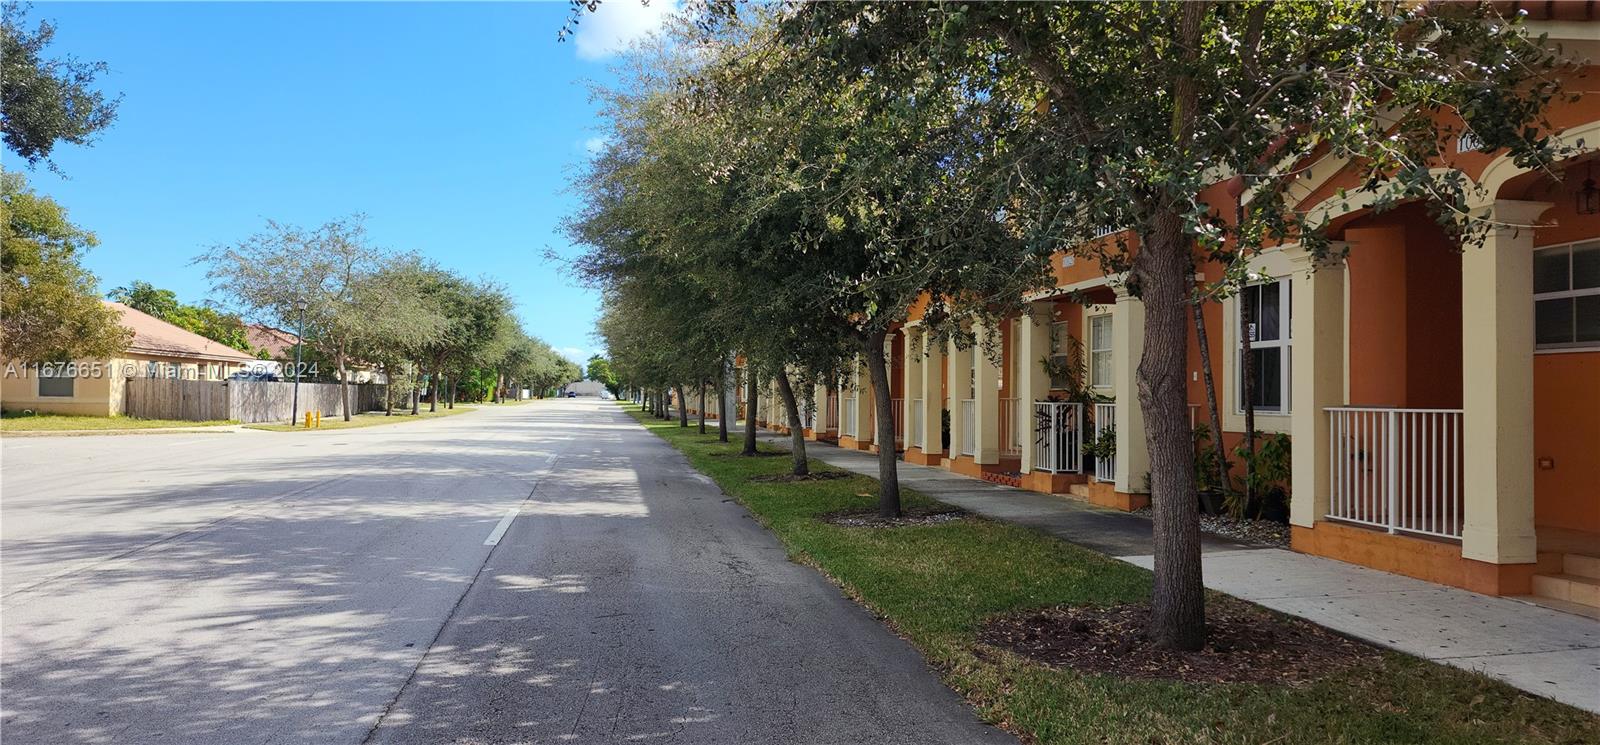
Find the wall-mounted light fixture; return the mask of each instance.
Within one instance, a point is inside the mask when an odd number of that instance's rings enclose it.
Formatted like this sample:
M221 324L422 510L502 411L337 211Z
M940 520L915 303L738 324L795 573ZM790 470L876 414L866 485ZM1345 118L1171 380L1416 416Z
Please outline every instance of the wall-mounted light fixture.
M1588 176L1583 183L1581 188L1575 193L1575 208L1577 213L1581 215L1588 215L1600 213L1600 190L1593 176L1593 160L1591 159L1588 165Z

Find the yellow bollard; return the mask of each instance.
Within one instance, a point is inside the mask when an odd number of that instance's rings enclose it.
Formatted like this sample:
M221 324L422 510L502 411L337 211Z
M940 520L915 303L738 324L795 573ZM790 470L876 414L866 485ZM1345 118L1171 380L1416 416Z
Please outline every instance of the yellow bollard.
M305 419L305 428L311 428L312 424L312 412L308 411L304 413Z
M320 429L321 417L321 411L316 409L315 426Z

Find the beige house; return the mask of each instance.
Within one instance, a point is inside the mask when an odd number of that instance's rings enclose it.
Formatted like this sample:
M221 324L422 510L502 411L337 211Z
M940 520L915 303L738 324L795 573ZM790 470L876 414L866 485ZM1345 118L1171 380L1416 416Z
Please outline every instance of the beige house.
M124 380L135 377L170 377L200 380L223 380L241 369L261 362L253 356L178 327L120 303L106 301L109 306L120 312L122 325L134 333L123 355L107 360L81 360L47 365L7 361L0 386L0 406L9 411L105 416L124 413Z

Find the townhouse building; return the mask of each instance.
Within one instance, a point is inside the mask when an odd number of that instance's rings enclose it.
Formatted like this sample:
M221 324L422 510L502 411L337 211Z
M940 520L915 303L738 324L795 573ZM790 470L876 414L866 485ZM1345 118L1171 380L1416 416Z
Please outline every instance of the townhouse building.
M1600 607L1600 187L1600 67L1589 66L1565 84L1576 100L1551 103L1551 134L1576 152L1555 171L1531 171L1502 152L1484 152L1459 120L1440 119L1440 130L1455 141L1441 164L1480 186L1470 214L1490 225L1480 245L1462 247L1420 203L1379 211L1348 163L1317 155L1294 186L1298 208L1327 219L1327 233L1346 258L1319 262L1298 244L1278 245L1252 258L1243 292L1203 307L1224 441L1230 452L1244 434L1240 308L1249 313L1256 431L1288 435L1292 448L1289 506L1293 549L1488 594L1538 597L1549 604L1594 615ZM1054 285L1025 298L1029 312L972 333L994 353L929 341L916 306L888 341L896 450L904 460L1127 511L1147 505L1149 464L1135 382L1143 332L1143 304L1094 261L1074 251L1053 258ZM863 370L833 385L817 385L806 423L808 438L875 451L873 395ZM1600 61L1600 17L1569 6L1530 7L1529 27L1578 56ZM1195 424L1209 420L1201 350L1191 329L1188 399ZM1200 261L1196 284L1221 280L1223 267ZM781 402L770 389L757 412L782 412ZM1217 184L1213 204L1232 203ZM1097 240L1134 239L1110 230ZM760 416L782 427L783 415Z

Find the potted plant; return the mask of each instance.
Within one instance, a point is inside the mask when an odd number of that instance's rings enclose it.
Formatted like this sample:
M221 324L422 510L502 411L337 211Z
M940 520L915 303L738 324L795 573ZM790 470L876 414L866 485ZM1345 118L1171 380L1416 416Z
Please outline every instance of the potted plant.
M1114 425L1099 429L1095 435L1085 438L1081 450L1088 460L1085 465L1085 469L1089 470L1093 464L1101 459L1109 459L1114 457L1116 452L1116 435Z

